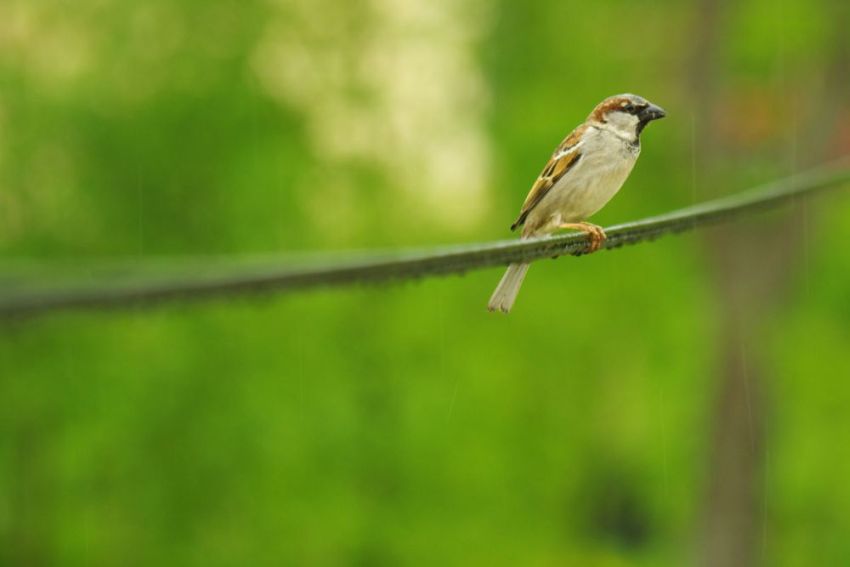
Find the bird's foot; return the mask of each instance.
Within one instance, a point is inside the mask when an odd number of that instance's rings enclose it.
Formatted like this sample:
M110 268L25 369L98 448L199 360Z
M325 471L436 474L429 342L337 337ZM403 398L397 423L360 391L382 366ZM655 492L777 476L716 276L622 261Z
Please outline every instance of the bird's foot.
M588 235L589 239L589 247L586 253L592 253L597 251L601 248L607 237L602 227L586 222L581 222L577 223L564 223L559 226L560 229L571 229L580 231Z

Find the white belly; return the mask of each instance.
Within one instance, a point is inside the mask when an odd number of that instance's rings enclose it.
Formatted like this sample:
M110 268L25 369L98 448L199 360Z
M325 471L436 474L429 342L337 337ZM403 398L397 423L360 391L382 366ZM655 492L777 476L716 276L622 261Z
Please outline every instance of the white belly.
M528 221L531 225L540 227L536 232L549 232L556 229L560 224L584 221L602 208L620 189L632 170L637 158L637 151L633 155L615 154L603 151L583 155L579 162L552 187L539 205L530 212Z

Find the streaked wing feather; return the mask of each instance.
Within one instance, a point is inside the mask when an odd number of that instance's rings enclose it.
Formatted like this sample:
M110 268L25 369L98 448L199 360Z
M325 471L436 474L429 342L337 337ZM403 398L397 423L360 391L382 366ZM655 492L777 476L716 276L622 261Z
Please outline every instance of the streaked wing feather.
M523 205L519 216L510 229L513 230L524 223L529 213L538 205L548 192L558 181L564 175L579 161L581 154L578 147L582 136L587 127L585 124L577 128L567 136L557 148L532 187Z

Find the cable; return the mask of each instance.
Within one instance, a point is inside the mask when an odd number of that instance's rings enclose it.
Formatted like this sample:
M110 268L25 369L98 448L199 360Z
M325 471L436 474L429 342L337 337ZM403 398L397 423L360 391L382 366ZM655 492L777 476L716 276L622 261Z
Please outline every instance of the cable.
M70 309L91 309L151 305L169 300L209 299L230 294L282 293L318 287L383 282L466 272L470 270L567 255L579 255L587 249L588 241L584 234L562 234L543 238L445 247L426 250L368 254L290 264L278 260L249 264L239 259L178 263L176 268L162 269L151 262L106 266L93 265L83 269L85 276L69 277L51 282L46 277L24 276L13 279L0 273L0 318L17 318ZM610 249L656 238L666 233L676 233L702 226L726 221L737 216L771 208L823 189L837 187L850 180L850 163L844 162L819 168L734 195L648 218L605 228L607 238L603 248Z

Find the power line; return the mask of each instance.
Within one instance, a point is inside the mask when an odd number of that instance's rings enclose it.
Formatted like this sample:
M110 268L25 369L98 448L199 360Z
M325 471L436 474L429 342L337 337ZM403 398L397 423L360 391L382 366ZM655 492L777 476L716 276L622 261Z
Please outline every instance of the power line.
M22 317L69 309L91 309L146 305L177 299L209 299L230 294L280 293L322 286L341 286L359 283L373 283L466 272L470 270L567 255L579 255L588 249L587 237L581 234L561 234L556 236L521 241L516 240L389 253L376 253L290 264L277 260L250 264L238 259L204 261L199 265L188 260L166 270L152 262L82 268L83 276L56 278L23 276L13 279L0 273L0 317ZM664 214L606 228L608 238L603 247L609 249L653 239L664 234L681 232L705 225L723 222L740 215L771 208L823 189L837 187L850 180L850 165L847 161L816 169L743 192Z

